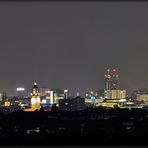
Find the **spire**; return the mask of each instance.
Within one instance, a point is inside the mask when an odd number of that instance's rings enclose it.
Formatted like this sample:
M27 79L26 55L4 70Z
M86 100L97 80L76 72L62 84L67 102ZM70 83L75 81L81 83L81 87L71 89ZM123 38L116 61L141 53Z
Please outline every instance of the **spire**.
M34 82L34 85L37 85L36 79Z
M31 96L40 96L39 89L37 85L37 82L35 81L34 81L33 85L34 83L33 88L31 92Z
M37 83L38 82L34 81L34 85L33 88L38 88Z

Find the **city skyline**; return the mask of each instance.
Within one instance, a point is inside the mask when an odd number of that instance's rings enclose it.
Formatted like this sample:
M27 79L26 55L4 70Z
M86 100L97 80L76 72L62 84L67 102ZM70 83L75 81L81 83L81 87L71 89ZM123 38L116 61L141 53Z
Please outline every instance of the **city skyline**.
M135 2L36 2L0 2L0 17L1 21L0 28L1 33L0 38L1 43L0 46L1 51L0 58L0 65L1 69L0 80L0 91L5 91L10 95L15 95L16 91L15 89L19 86L30 89L34 80L37 80L40 86L47 86L50 88L70 89L73 95L78 91L83 92L92 89L104 88L104 73L107 68L114 68L119 70L120 87L129 91L135 90L139 88L148 88L148 80L147 76L148 72L146 68L148 48L147 41L147 30L148 22L147 18L148 14L148 4L144 2L137 3Z
M106 91L108 91L115 90L120 91L124 89L120 87L120 83L119 80L120 78L119 73L117 69L115 69L109 68L111 69L106 69L105 73L104 74L104 83L103 87L98 88L94 89L87 89L83 92L79 93L81 92L78 90L76 91L75 89L76 93L77 94L74 94L70 92L69 88L66 88L62 90L64 91L69 91L69 96L74 97L74 96L78 96L78 94L85 97L85 96L88 91L90 92L95 91L93 92L98 92L103 90ZM14 90L16 91L14 96L18 96L18 93L22 92L23 94L24 92L24 96L28 96L32 90L31 89L29 90L30 87L24 88L22 84L21 86L19 86ZM50 87L46 86L42 85L44 86L39 86L40 91L43 93L46 93L43 91L48 91L53 90L55 89L63 91L61 90L63 89L59 88L51 88L53 87L49 88ZM136 90L136 92L139 91L147 91L148 89L146 88L139 88L135 90L133 90L129 93L130 92L127 92L126 87L124 91L126 91L128 95L129 96L131 96ZM37 81L35 80L31 83L33 83L33 85L38 85Z

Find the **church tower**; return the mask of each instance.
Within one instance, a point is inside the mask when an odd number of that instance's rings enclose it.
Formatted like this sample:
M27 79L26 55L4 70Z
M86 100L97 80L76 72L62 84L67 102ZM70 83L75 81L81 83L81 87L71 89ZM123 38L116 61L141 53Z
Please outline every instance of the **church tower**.
M37 83L35 80L33 88L30 95L31 95L31 109L34 110L40 110L41 106L40 105L40 96L39 89L37 85Z

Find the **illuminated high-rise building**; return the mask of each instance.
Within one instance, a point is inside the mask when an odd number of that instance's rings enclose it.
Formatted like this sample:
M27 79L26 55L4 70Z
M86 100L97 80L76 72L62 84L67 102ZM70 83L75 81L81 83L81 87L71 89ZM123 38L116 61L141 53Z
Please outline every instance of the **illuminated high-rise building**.
M60 99L63 99L68 97L68 95L69 91L67 90L53 89L51 89L50 92L50 104L58 104Z
M118 90L119 88L119 77L117 72L116 69L107 69L105 76L105 90Z
M31 109L33 110L37 110L38 109L39 110L41 108L40 103L41 103L40 100L40 96L39 89L35 80L34 84L31 94Z
M69 95L69 90L65 89L66 90L54 89L49 89L51 90L44 88L46 89L41 89L39 90L47 90L43 92L43 91L42 92L40 91L42 95L40 95L42 99L43 98L43 96L46 101L46 103L52 104L50 105L57 104L58 105L59 104L59 100L61 99L65 99L63 98L67 99Z

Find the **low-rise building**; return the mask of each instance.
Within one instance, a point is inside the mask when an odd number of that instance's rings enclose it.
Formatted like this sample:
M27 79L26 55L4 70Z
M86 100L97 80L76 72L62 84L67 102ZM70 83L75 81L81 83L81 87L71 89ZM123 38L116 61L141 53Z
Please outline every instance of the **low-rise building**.
M138 94L137 93L136 98L138 101L143 101L144 103L148 103L148 94Z
M85 98L82 98L78 96L79 97L73 98L63 99L59 100L59 110L66 111L75 111L84 110L86 108L85 103Z

